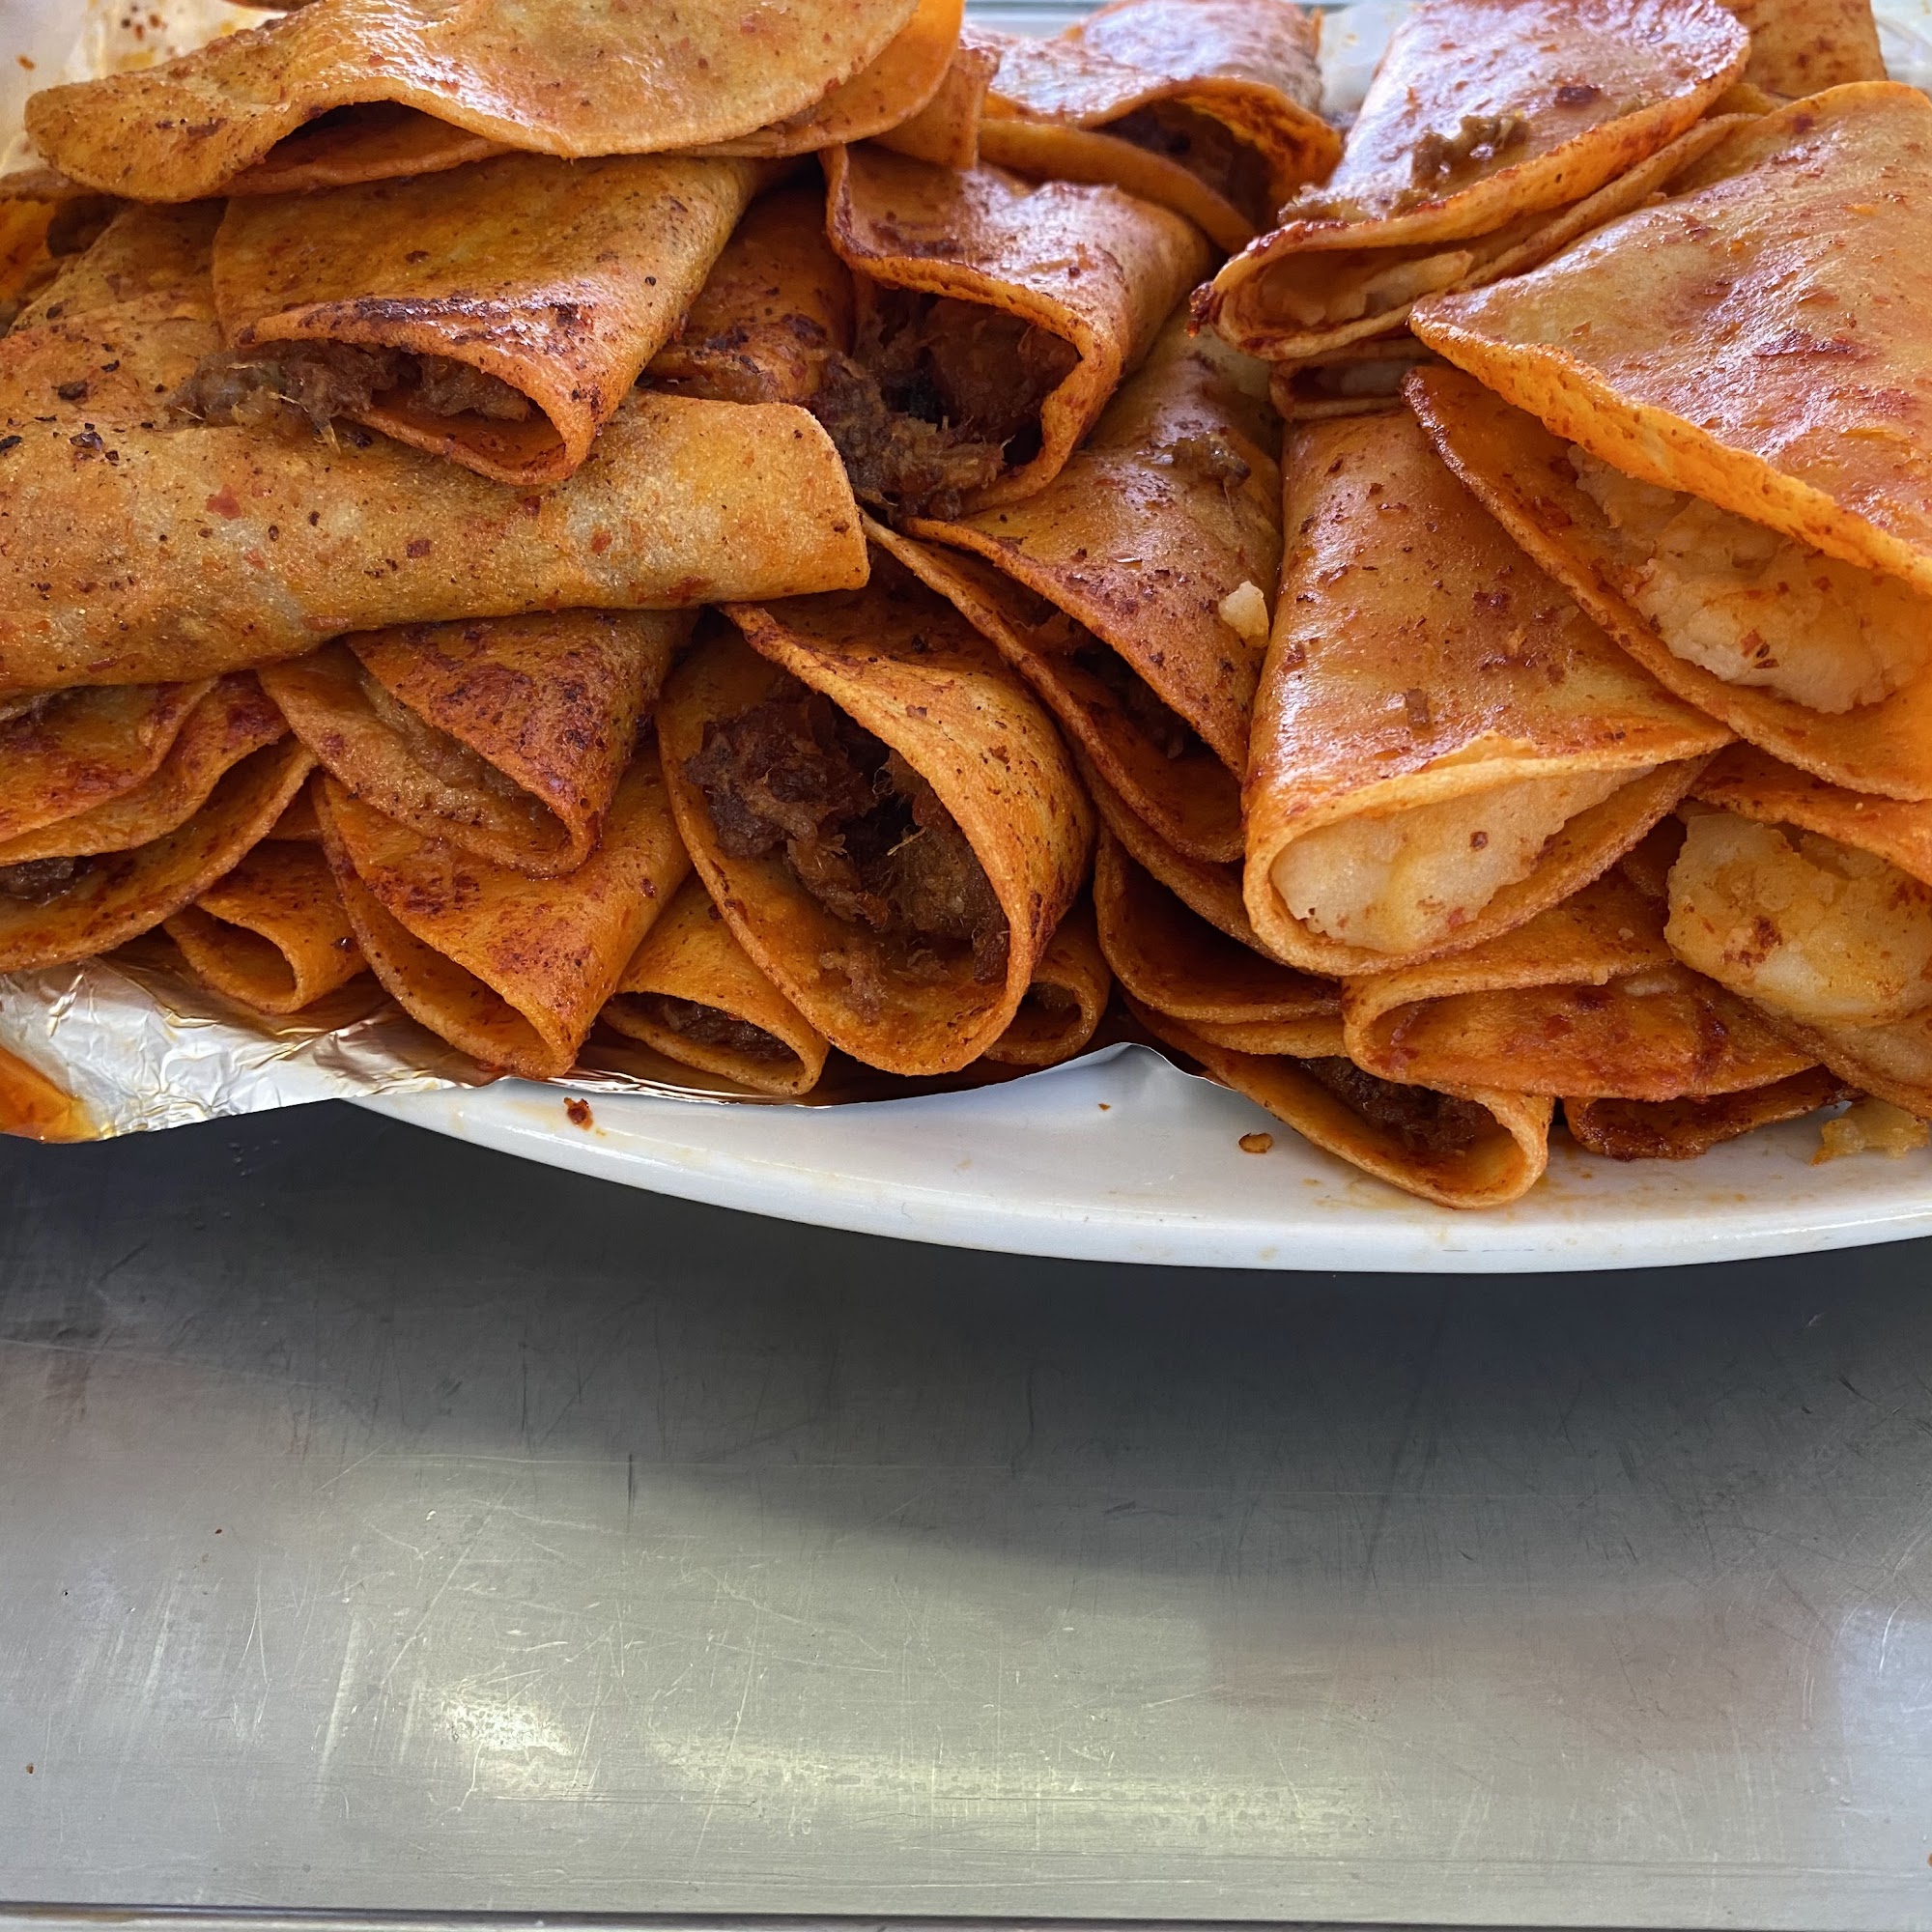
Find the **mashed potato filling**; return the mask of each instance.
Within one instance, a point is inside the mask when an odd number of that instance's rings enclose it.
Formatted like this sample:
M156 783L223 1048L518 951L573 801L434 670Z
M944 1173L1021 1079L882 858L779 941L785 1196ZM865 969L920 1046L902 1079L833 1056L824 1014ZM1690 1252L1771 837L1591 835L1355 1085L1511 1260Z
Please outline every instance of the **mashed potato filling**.
M1667 941L1679 958L1745 998L1804 1022L1824 1026L1880 1026L1904 1020L1932 1004L1932 890L1883 859L1807 831L1766 825L1724 811L1700 811L1690 820L1685 844L1670 872Z
M1841 561L1696 497L1643 485L1574 446L1570 455L1578 482L1626 542L1618 589L1654 624L1667 649L1728 683L1765 688L1811 710L1835 714L1883 699L1918 675L1926 662L1932 605L1898 580Z
M1271 879L1289 913L1323 936L1377 952L1400 955L1439 942L1480 913L1500 890L1530 875L1550 840L1573 816L1602 802L1642 773L1628 769L1524 780L1449 800L1400 810L1380 818L1357 817L1324 826L1289 844L1272 863Z
M1288 257L1265 272L1263 287L1264 309L1271 321L1312 330L1350 323L1400 309L1429 294L1455 286L1474 266L1478 256L1468 248L1424 249L1389 249L1308 251Z

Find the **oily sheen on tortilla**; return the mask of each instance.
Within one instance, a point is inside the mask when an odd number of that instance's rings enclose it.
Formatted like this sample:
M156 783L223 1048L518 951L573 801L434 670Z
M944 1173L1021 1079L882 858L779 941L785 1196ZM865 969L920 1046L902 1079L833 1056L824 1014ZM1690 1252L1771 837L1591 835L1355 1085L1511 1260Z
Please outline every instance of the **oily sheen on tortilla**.
M1099 947L1093 907L1082 898L1063 918L1034 970L1032 980L1015 1015L983 1056L991 1064L1034 1069L1059 1065L1078 1055L1091 1043L1105 1012L1111 990L1111 973Z

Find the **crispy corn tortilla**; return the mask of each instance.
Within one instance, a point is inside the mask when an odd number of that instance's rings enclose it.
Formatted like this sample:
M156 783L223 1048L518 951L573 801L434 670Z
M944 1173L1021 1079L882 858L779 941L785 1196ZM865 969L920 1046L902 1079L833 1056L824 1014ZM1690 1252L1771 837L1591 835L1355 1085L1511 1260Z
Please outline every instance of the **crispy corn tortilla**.
M261 674L265 686L327 771L365 803L430 838L442 838L497 865L539 878L567 875L588 859L644 719L692 623L688 613L574 611L357 633Z
M999 1037L986 1049L985 1060L1000 1065L1037 1069L1058 1065L1080 1054L1092 1040L1107 1006L1112 980L1097 939L1093 907L1082 899L1065 915L1034 970L1033 980L1016 1014Z
M783 187L756 199L727 242L672 340L661 349L645 373L648 384L677 393L732 403L806 403L818 390L827 355L851 350L853 335L853 294L851 273L833 252L824 233L822 188L814 185Z
M1605 870L1673 807L1727 733L1662 691L1584 616L1441 465L1413 417L1403 413L1306 424L1292 437L1283 471L1288 558L1256 714L1249 781L1245 904L1268 950L1308 971L1349 974L1390 969L1471 948L1524 923Z
M566 880L536 881L400 825L355 799L332 779L326 781L318 802L326 848L361 952L383 985L412 1017L478 1062L536 1079L566 1072L641 940L690 870L670 814L655 754L639 753L620 783L596 852Z
M437 173L472 164L511 151L512 147L395 102L375 101L333 109L306 123L275 145L269 155L223 185L222 193L231 198L318 191Z
M1245 5L1242 0L1116 0L1049 40L985 35L1000 56L980 140L985 158L1030 176L1105 182L1190 216L1224 251L1242 247L1302 185L1325 178L1341 153L1341 141L1318 114L1321 92L1315 21L1293 5Z
M756 967L738 942L697 877L689 878L626 967L602 1015L605 1024L677 1062L777 1097L798 1098L818 1085L830 1045Z
M1269 399L1285 424L1402 409L1402 382L1411 368L1436 360L1432 353L1406 333L1395 338L1361 340L1297 361L1277 361L1270 365Z
M1603 509L1578 484L1567 443L1526 412L1516 408L1459 370L1430 367L1410 379L1406 391L1444 460L1543 568L1564 584L1595 620L1665 687L1761 749L1828 781L1897 799L1932 799L1932 665L1881 700L1838 712L1817 711L1773 690L1730 681L1668 648L1656 625L1619 592L1625 566L1616 531Z
M681 609L725 597L792 594L863 582L867 564L856 506L829 440L804 411L639 394L617 412L578 475L543 495L522 495L422 453L356 430L339 447L232 429L93 433L11 417L0 455L0 692L180 679L295 656L344 631L562 608Z
M1690 170L1678 196L1611 223L1556 260L1512 282L1422 304L1411 324L1437 353L1616 469L1660 488L1688 493L1852 564L1894 575L1932 595L1932 382L1927 382L1918 185L1932 140L1932 101L1911 87L1868 82L1833 89L1746 126Z
M1714 1147L1761 1127L1796 1119L1853 1096L1853 1091L1827 1068L1814 1066L1757 1088L1708 1097L1654 1102L1596 1098L1564 1100L1564 1120L1573 1137L1590 1153L1621 1161L1644 1159L1689 1160L1700 1156Z
M1844 83L1886 80L1887 72L1870 0L1726 0L1750 36L1750 54L1744 79L1776 97L1803 97Z
M963 171L974 167L980 159L980 137L988 89L999 61L996 51L978 37L961 36L935 95L920 111L875 138L881 146L920 161Z
M860 298L879 312L880 289L974 305L1067 345L1071 366L1038 399L1037 424L1008 439L1003 468L994 480L963 492L960 508L970 512L1031 496L1051 480L1096 419L1122 377L1145 357L1163 321L1208 265L1206 243L1191 224L1170 212L1105 186L1055 182L1037 185L984 165L964 173L934 168L874 147L829 150L827 231L836 253L862 277Z
M200 811L224 775L240 762L286 736L288 725L251 674L228 675L196 688L200 695L173 736L166 754L141 782L34 829L20 831L0 843L0 866L131 850L170 833Z
M753 162L626 155L576 162L519 153L456 170L327 192L233 201L215 242L213 284L227 347L192 393L205 396L248 380L301 400L322 424L339 414L506 483L546 484L574 473L649 359L676 328L753 196L757 175ZM398 351L414 359L316 391L302 387L301 371L327 371L315 357L348 351ZM447 395L423 373L454 364L495 381Z
M1238 346L1276 360L1299 358L1401 327L1414 298L1435 289L1479 285L1541 260L1598 221L1637 205L1695 155L1693 128L1743 71L1748 41L1735 19L1714 0L1422 0L1400 22L1331 178L1285 206L1279 226L1223 267L1195 311Z
M14 972L86 958L120 946L150 931L206 892L267 834L306 779L313 762L297 741L286 738L242 760L223 777L203 808L184 824L146 844L85 861L66 888L36 899L0 895L0 972Z
M518 150L570 156L657 153L735 139L807 110L879 57L914 17L917 0L789 0L755 11L700 0L668 13L574 0L507 0L485 9L426 0L319 0L262 27L225 37L156 68L47 90L28 100L27 129L43 157L71 178L136 200L185 201L216 194L306 124L336 108L385 99Z
M316 842L274 838L264 840L194 902L163 923L194 975L206 985L252 1009L277 1016L296 1014L366 970L327 858Z
M908 532L981 557L1020 589L1015 597L941 554L895 552L978 624L1031 682L1069 734L1168 841L1210 862L1239 857L1238 781L1246 766L1250 716L1280 559L1279 427L1266 401L1264 367L1212 341L1189 337L1177 317L1057 478L1033 497L960 520L908 519Z
M1548 1098L1493 1093L1443 1095L1422 1088L1394 1086L1355 1070L1342 1054L1340 1022L1334 1020L1324 1053L1259 1056L1217 1043L1181 1022L1131 1002L1129 1007L1151 1033L1221 1082L1265 1109L1321 1150L1406 1192L1441 1206L1471 1208L1504 1206L1527 1193L1547 1167L1552 1103Z
M1662 907L1613 870L1536 919L1468 952L1347 982L1344 1001L1346 1048L1357 1065L1386 1079L1461 1089L1508 1081L1520 1091L1580 1098L1610 1097L1658 1102L1760 1088L1804 1070L1808 1063L1737 998L1675 961L1664 940Z
M1092 810L1048 718L978 633L888 557L878 557L867 591L764 607L733 606L729 613L744 636L714 635L675 671L658 707L660 740L673 802L698 871L748 954L815 1028L843 1051L885 1071L912 1075L955 1071L980 1056L1015 1017L1044 951L1083 880L1093 840ZM726 854L705 794L688 767L710 743L706 725L724 725L787 689L787 676L801 682L888 747L933 794L963 837L1006 923L1005 968L992 978L960 951L875 932L858 918L839 918L806 888L781 850L745 859Z

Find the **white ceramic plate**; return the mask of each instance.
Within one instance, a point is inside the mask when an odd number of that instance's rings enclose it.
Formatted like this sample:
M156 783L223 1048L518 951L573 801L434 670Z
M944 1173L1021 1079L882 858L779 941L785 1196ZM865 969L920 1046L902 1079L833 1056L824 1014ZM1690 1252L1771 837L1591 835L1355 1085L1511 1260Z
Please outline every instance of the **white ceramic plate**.
M1151 1051L1127 1045L1065 1068L973 1093L835 1108L737 1106L632 1095L590 1095L588 1122L573 1123L563 1091L518 1082L361 1101L384 1114L526 1158L670 1195L810 1224L966 1247L1109 1262L1277 1268L1463 1272L1578 1270L1711 1262L1847 1247L1932 1233L1932 1155L1862 1156L1812 1167L1818 1126L1801 1122L1740 1140L1694 1162L1619 1165L1556 1146L1546 1179L1515 1208L1482 1213L1446 1210L1413 1200L1315 1150L1250 1102L1171 1066ZM1241 1135L1273 1132L1266 1154L1242 1152Z

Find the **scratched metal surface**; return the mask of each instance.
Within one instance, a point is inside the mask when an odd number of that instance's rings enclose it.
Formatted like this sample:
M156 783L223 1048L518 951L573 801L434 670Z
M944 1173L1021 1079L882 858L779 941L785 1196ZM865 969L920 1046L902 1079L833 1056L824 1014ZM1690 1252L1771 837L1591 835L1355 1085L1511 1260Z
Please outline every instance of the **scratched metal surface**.
M1901 1927L1932 1924L1931 1307L1924 1246L1665 1276L1505 1282L1188 1275L930 1251L768 1223L580 1181L334 1108L86 1149L0 1148L0 1898L296 1908L1014 1914L1573 1924Z

